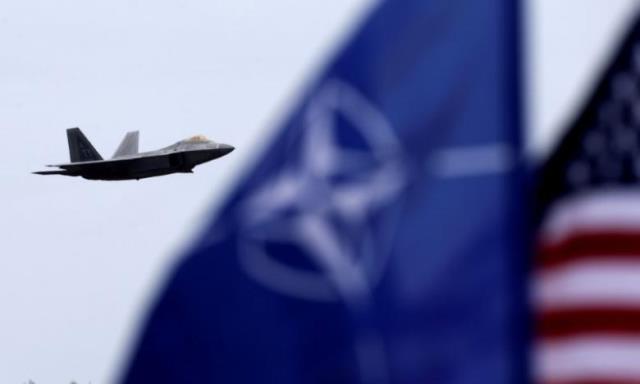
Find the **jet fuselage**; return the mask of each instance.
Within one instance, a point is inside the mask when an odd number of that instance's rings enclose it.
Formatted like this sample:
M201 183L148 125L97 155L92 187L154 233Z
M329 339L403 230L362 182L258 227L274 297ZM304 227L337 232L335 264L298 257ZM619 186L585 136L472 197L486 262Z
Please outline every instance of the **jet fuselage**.
M176 173L190 173L195 166L223 156L234 150L232 146L211 141L201 136L197 136L190 139L184 140L159 150L140 153L137 152L137 132L129 133L112 159L108 160L103 160L79 129L68 130L70 153L73 162L49 166L59 168L58 170L34 172L43 175L55 175L78 176L92 180L119 180L140 179Z

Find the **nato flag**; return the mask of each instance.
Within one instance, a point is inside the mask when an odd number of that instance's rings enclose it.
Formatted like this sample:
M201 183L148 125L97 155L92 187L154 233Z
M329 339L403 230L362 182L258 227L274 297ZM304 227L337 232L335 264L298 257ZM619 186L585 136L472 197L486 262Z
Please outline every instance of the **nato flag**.
M520 185L520 141L518 61L518 18L514 0L396 0L378 3L356 33L317 78L289 118L202 233L199 240L177 266L150 313L123 379L124 383L384 383L495 384L521 382L525 347L519 329L523 319L522 214L524 199Z

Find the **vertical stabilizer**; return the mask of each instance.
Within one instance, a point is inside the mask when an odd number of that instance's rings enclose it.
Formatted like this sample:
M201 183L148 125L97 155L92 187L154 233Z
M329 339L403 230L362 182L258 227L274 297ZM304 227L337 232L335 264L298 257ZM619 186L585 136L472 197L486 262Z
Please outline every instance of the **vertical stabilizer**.
M131 132L128 132L121 143L116 151L113 156L113 158L123 157L124 156L133 155L138 153L139 139L139 131L135 131Z
M89 141L79 128L71 128L67 130L67 135L71 162L79 162L101 160L103 159L98 152Z

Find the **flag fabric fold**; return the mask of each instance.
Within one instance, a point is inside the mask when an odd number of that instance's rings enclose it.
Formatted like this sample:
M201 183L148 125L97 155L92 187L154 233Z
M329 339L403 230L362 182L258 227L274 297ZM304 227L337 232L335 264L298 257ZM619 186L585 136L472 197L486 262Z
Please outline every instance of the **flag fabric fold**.
M454 384L522 382L526 347L521 338L525 306L523 251L525 197L522 188L521 139L517 2L508 0L464 1L399 0L381 2L307 91L280 130L204 230L197 243L179 263L153 307L124 378L124 383L423 383Z

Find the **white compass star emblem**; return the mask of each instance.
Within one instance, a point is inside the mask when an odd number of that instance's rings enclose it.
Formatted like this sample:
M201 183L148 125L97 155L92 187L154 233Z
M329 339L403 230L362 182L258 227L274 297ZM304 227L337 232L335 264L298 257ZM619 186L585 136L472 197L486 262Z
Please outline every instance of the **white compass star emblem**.
M300 156L294 161L288 161L283 169L273 177L267 180L245 200L241 207L240 259L245 271L258 282L283 294L314 300L334 300L341 297L350 301L367 294L382 274L389 251L388 233L381 234L375 231L370 222L371 215L395 202L406 184L406 175L402 165L400 144L387 120L362 94L344 82L334 80L326 83L308 104L303 120ZM299 247L309 256L322 273L296 268L279 262L268 253L264 245L269 241L286 242ZM337 139L337 129L345 129L336 122L338 118L344 118L364 141L366 149L356 149L340 144Z

